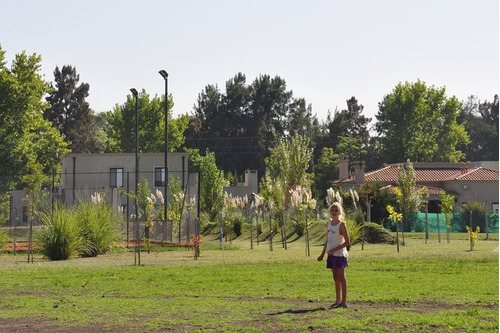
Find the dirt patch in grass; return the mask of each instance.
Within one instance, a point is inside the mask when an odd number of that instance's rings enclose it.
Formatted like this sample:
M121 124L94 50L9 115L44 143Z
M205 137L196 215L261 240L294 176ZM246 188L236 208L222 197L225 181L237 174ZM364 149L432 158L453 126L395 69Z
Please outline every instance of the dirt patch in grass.
M52 332L59 333L67 332L84 333L113 332L130 332L126 327L104 327L97 325L89 325L81 327L72 327L50 324L49 322L38 319L23 317L25 318L8 318L10 319L0 318L0 332L3 333L25 332L46 333Z
M412 311L423 313L446 309L458 309L462 310L476 307L474 304L469 304L453 305L437 302L405 303L385 303L363 302L356 301L348 303L349 309L329 309L330 303L315 301L306 301L279 299L280 302L289 303L291 308L279 311L262 313L262 315L269 318L274 322L273 317L277 317L283 315L293 315L299 318L315 312L338 312L339 314L349 312L362 313L366 310L371 309L383 309L385 310L407 308ZM144 332L144 327L103 326L95 324L84 326L72 326L71 323L60 323L54 324L54 320L35 318L23 317L21 318L0 318L0 332L32 332L43 333L54 332L58 333L69 332L83 333L112 332ZM250 327L263 331L269 330L275 332L293 332L296 330L283 330L278 327L270 328L269 326L263 327L258 320L245 321L245 326ZM184 332L203 329L203 327L194 326L190 327L184 325L177 327L170 327L163 329L152 330L155 332L164 332L169 331ZM476 305L479 307L490 309L498 309L498 303ZM319 327L310 327L313 332L331 332L331 329L327 329ZM240 299L240 301L250 301L250 299Z

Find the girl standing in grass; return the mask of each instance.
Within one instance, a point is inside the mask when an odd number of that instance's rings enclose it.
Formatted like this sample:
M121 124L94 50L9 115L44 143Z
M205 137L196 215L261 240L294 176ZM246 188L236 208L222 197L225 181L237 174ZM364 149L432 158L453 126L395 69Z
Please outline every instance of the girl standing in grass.
M322 261L326 252L328 254L326 267L332 269L333 277L335 285L336 295L336 302L329 307L333 308L347 308L346 302L347 286L346 280L344 272L344 268L349 266L347 260L348 254L347 249L350 245L350 241L346 226L342 219L343 211L340 203L334 202L329 208L331 219L328 223L327 230L327 238L321 254L317 260Z

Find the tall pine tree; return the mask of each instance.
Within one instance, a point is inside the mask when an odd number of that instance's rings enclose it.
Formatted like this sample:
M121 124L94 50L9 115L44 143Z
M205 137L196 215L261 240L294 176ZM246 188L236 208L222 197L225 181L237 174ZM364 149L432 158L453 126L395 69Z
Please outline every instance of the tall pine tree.
M471 140L470 144L459 146L466 153L466 160L471 161L498 161L499 157L499 122L498 118L499 110L499 102L498 95L495 95L492 102L485 101L481 103L475 96L470 96L468 100L464 103L463 109L461 110L458 122L465 126Z
M88 153L101 152L103 148L95 136L95 132L93 124L93 113L85 99L89 96L89 83L83 83L79 84L79 76L76 71L75 67L64 65L61 70L57 66L54 72L55 82L55 87L46 100L50 103L50 107L44 111L44 118L48 120L65 136L65 140L71 145L69 146L73 153Z

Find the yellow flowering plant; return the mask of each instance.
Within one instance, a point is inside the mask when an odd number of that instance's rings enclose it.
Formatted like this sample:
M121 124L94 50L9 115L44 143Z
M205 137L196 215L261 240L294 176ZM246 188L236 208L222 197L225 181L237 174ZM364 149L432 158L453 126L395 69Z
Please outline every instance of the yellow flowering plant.
M396 212L394 207L388 204L386 208L389 214L389 219L391 219L395 221L397 223L402 220L402 213L398 213Z
M466 226L466 229L468 233L470 245L470 249L472 252L477 241L479 231L480 233L480 228L478 225L475 230L468 226Z
M392 219L396 224L396 231L397 237L396 241L397 247L397 252L399 252L399 236L398 229L399 231L398 224L401 220L402 221L403 216L402 213L397 213L394 207L390 205L387 205L386 208L389 214L389 219ZM403 238L403 245L404 243L404 236Z

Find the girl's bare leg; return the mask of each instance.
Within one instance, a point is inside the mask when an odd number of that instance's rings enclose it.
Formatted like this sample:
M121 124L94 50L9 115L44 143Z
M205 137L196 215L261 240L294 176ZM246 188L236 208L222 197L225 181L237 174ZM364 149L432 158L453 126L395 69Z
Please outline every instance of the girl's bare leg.
M332 269L334 282L335 283L336 299L336 304L340 304L341 302L341 292L342 286L341 281L341 277L339 273L339 269L334 268Z
M338 281L340 286L339 286L342 292L342 299L341 304L346 304L347 286L346 280L344 272L344 268L339 268L337 271L337 281Z

